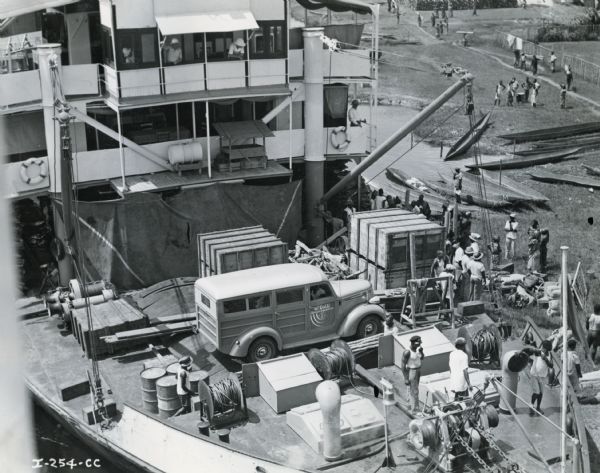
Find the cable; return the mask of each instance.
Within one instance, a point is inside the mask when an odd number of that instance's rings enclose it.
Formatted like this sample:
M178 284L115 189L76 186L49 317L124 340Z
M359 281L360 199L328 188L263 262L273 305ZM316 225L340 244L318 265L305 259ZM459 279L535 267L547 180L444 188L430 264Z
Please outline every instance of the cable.
M226 378L213 385L209 386L215 409L223 412L241 405L241 393L231 378Z

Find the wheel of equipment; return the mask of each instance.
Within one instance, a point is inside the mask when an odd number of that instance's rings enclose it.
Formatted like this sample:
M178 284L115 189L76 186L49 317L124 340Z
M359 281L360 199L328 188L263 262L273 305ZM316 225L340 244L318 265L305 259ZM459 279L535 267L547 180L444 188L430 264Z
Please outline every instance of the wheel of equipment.
M277 347L273 339L269 337L260 337L251 344L248 352L247 357L250 362L256 362L265 361L277 357Z
M493 428L497 427L499 423L499 418L498 413L495 407L491 405L486 405L485 409L485 413L487 417L489 426Z
M382 321L378 315L371 314L364 317L360 322L357 329L356 337L360 339L376 335L383 332L383 325Z
M340 127L334 128L331 133L330 139L333 146L336 150L344 151L347 148L351 141L348 136L347 128L341 125Z
M429 446L435 446L437 442L437 435L435 426L432 421L426 420L414 419L409 424L409 438L410 442L415 448L419 450Z
M20 169L20 176L23 182L29 185L36 185L42 183L48 175L48 167L46 161L41 158L30 158L22 163Z

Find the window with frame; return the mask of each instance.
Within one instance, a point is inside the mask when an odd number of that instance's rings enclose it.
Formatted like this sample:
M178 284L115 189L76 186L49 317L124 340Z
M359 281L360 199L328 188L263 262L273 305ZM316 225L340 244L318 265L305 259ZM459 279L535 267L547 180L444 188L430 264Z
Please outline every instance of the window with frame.
M206 53L207 61L211 62L218 61L236 60L245 59L246 57L245 50L246 52L245 31L239 32L230 32L208 33L206 35ZM239 38L244 42L244 46L236 47L232 46ZM230 54L232 49L238 52L235 54Z
M152 28L144 29L132 29L116 30L116 43L117 65L119 70L158 67L159 63L158 56L158 41L156 29Z
M310 291L310 300L313 301L322 299L330 297L333 295L330 286L326 283L322 283L311 286Z
M169 35L163 39L162 51L162 58L163 66L172 66L182 64L204 63L204 33L194 33L192 34Z
M254 31L251 35L249 41L249 53L250 59L266 59L285 58L287 54L287 37L285 21L257 21L259 29Z
M281 305L304 302L303 301L304 288L295 288L293 289L288 289L276 292L276 300L278 305Z
M111 30L103 25L101 31L101 43L103 63L104 64L112 68L116 67L114 66L114 59Z
M234 299L226 301L223 301L223 313L228 314L242 312L247 310L246 305L246 298L239 299Z
M201 294L201 301L204 306L208 308L211 308L211 302L209 298L203 294Z
M324 127L335 127L346 126L347 122L348 102L348 92L349 86L346 84L328 84L323 86L324 102Z
M266 308L270 307L270 295L268 294L258 296L250 297L248 299L248 309L251 310Z

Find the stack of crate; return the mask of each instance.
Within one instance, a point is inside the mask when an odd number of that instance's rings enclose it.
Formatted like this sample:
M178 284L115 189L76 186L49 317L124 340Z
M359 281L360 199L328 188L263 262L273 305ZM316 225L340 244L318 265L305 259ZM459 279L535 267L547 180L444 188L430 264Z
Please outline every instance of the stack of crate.
M289 262L287 244L261 226L253 226L223 231L201 234L197 236L199 261L199 276L203 277L262 266L280 264Z
M349 261L352 271L363 271L363 277L369 280L375 290L382 290L406 287L406 281L411 278L411 265L410 242L411 234L415 247L414 258L416 278L428 277L431 265L437 251L443 248L445 241L445 228L428 220L422 215L399 209L384 209L375 211L357 212L351 216L349 230Z
M101 337L115 334L123 331L143 328L148 326L148 321L145 315L133 307L123 299L115 299L96 305L90 305L91 316L93 327L90 328L88 321L88 313L86 307L72 310L72 331L81 346L87 357L91 358L93 353L92 346L93 341L96 356L104 355L111 353L111 349Z

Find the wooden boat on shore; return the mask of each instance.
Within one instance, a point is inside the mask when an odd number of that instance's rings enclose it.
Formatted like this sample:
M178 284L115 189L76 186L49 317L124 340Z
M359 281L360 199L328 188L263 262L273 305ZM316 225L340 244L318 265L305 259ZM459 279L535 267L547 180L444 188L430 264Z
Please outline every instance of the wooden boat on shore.
M489 173L494 171L481 171L480 175L474 174L470 172L463 173L463 190L467 184L470 188L474 188L473 192L477 192L478 180L483 179L487 197L492 197L499 200L506 200L512 203L536 203L534 204L544 203L548 201L546 197L522 184L503 176L501 182L498 178L494 179Z
M491 117L491 112L488 112L465 134L450 148L443 161L454 159L466 153L471 146L478 140L489 125L489 121Z
M480 195L477 189L474 189L472 185L469 185L469 180L465 181L463 177L462 201L486 208L500 208L510 206L511 202L506 200L505 196L493 192L488 194L487 194L485 198ZM423 181L426 185L438 193L448 198L454 198L454 187L452 182L440 175L438 180L432 181Z
M548 183L568 184L595 189L600 189L600 179L595 179L587 177L565 174L561 174L540 170L528 172L532 179Z
M581 166L585 169L588 174L600 177L600 168L593 167L585 164L581 164Z
M515 158L503 160L498 160L486 163L465 165L467 168L472 169L499 170L524 168L542 164L552 163L562 161L568 159L575 159L578 157L575 155L581 148L572 148L570 149L552 153L547 153L529 156L522 156Z
M568 137L578 135L600 132L600 121L593 122L542 129L531 130L523 132L501 135L498 137L511 141L509 142L517 143L533 141L537 141Z

